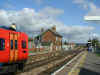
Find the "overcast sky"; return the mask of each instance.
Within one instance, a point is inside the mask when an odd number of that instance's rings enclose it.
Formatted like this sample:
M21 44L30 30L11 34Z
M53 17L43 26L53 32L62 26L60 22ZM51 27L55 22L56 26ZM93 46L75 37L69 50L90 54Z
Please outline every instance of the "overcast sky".
M41 27L42 28L46 29L51 27L55 25L57 28L57 32L58 32L62 35L63 35L65 40L69 40L73 42L87 42L88 38L93 35L92 34L98 37L99 37L100 32L99 29L100 28L99 24L91 23L93 22L88 22L84 21L84 16L90 15L93 16L100 16L100 0L0 0L0 25L7 25L7 26L14 22L15 24L16 22L18 30L26 32L27 32L30 36L33 32L35 36L36 34L36 33L40 32Z

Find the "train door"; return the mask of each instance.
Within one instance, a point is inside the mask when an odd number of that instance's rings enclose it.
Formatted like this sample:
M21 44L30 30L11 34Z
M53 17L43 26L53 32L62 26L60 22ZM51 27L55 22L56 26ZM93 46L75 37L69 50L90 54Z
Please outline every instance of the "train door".
M27 59L28 55L28 38L25 34L21 34L21 39L22 37L21 42L22 55L24 60Z
M18 34L16 34L18 33L14 34L14 39L15 51L15 56L14 60L17 61L18 59Z
M10 62L16 62L18 59L18 34L16 33L10 33Z
M26 40L24 40L20 41L22 42L22 49L23 55L23 59L25 59L26 55Z

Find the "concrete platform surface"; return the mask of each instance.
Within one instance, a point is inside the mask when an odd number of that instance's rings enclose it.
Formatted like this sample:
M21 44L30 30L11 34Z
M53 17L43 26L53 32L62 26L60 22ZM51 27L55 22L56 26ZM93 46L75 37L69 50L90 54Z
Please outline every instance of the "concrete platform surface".
M84 64L80 70L79 75L100 75L100 57L93 53L89 52L88 53L88 54L85 60Z

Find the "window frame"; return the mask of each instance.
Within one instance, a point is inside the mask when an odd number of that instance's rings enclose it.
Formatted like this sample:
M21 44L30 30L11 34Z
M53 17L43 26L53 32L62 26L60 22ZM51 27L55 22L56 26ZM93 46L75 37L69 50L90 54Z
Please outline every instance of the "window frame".
M3 40L3 43L1 49L0 47L0 51L6 50L5 49L5 39L4 38L0 38L0 40ZM1 45L1 41L0 43Z
M13 50L14 48L13 44L14 44L13 40L10 40L10 49Z
M18 40L15 40L15 49L18 49Z
M26 40L22 40L21 43L23 49L24 49L28 48L26 46Z

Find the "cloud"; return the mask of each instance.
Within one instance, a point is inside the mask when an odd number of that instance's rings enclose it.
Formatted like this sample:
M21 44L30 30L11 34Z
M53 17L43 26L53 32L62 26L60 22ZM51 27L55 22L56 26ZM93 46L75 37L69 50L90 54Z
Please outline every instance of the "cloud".
M54 14L56 18L59 14L59 17L62 13L61 14L62 10L60 9L52 8L46 7L48 8L44 8L42 11L42 9L38 12L35 11L35 9L29 8L25 8L21 10L17 11L12 10L10 11L4 10L0 10L0 24L7 25L8 25L14 22L15 23L17 24L18 28L18 29L24 31L22 30L29 31L37 31L37 29L40 29L42 27L46 27L47 28L52 26L56 24L56 19L54 19L53 20ZM20 27L25 27L23 29ZM49 11L50 8L50 13Z
M65 39L71 39L69 40L74 41L83 42L87 40L89 36L88 33L95 29L93 26L82 26L78 25L74 26L68 26L64 24L60 21L55 18L59 16L60 16L65 12L61 9L54 8L48 7L47 8L41 9L41 10L37 12L35 9L31 8L25 8L21 10L17 11L12 10L14 11L12 11L8 10L10 11L4 10L0 10L0 24L3 25L7 25L9 26L12 22L13 24L13 22L17 24L17 28L19 31L23 31L28 33L30 35L34 35L34 36L39 33L40 33L40 29L42 28L46 29L51 27L55 25L57 28L57 32L58 32L62 35L63 35Z
M89 12L85 15L92 16L100 16L100 8L99 8L92 2L85 0L73 0L73 3L80 5L80 6L88 11Z
M39 3L39 5L43 3L44 0L35 0L38 5Z
M15 5L14 7L11 3L7 3L7 2L3 4L2 8L7 9L15 9Z
M86 9L88 9L88 4L87 0L73 0L73 3L77 4L83 8Z
M6 25L8 25L10 22L9 21L7 12L4 10L0 10L0 24L3 25L1 24Z
M90 9L87 15L90 16L100 16L100 8L97 7L94 3L90 3L90 5L89 3Z
M73 4L74 3L80 6L86 10L87 12L84 16L83 18L87 16L98 16L99 18L100 14L100 8L98 6L97 8L97 4L96 6L93 2L86 0L73 0ZM97 20L91 20L92 23L100 24L100 21L96 19ZM90 21L89 19L88 21Z
M78 42L86 42L90 36L89 33L95 29L95 27L91 26L83 26L77 25L75 26L63 26L65 27L62 26L58 28L58 31L66 37L66 39L71 41Z
M64 10L56 8L48 7L47 7L43 9L38 12L42 15L46 15L45 14L50 17L51 16L52 17L56 16L56 17L62 14L64 14Z

